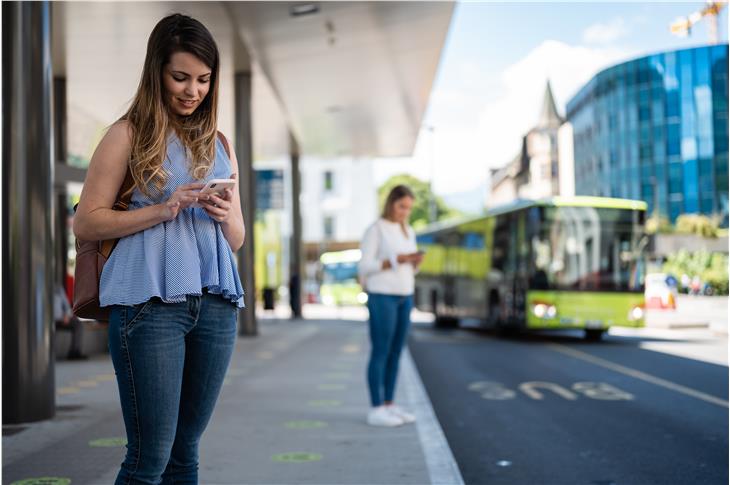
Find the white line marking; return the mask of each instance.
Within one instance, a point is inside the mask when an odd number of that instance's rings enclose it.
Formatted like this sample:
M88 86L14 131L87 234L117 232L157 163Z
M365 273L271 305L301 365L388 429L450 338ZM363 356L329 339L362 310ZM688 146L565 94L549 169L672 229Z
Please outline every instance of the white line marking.
M410 406L417 417L416 425L420 442L424 453L430 479L432 485L463 485L464 482L457 464L440 425L436 417L429 399L409 351L406 345L403 350L401 364L401 381Z
M534 381L532 382L526 382L519 385L519 389L532 399L537 400L543 400L543 394L536 390L536 388L541 388L551 391L567 400L576 400L577 396L570 391L556 384L545 382Z
M558 344L548 344L547 346L558 352L571 356L620 373L688 396L713 404L726 408L728 408L728 401L663 379L651 375L592 355L569 347Z

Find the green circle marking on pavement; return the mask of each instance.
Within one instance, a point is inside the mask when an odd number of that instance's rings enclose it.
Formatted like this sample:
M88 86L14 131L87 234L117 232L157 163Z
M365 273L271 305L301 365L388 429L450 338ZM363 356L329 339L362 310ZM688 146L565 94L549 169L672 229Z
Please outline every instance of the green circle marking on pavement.
M284 424L285 427L291 429L311 429L322 428L328 426L326 422L321 421L302 420L298 421L289 421Z
M354 354L360 352L360 345L348 344L346 345L345 345L341 348L341 352L348 354Z
M111 438L103 438L90 441L89 444L90 447L121 447L127 445L127 439L123 437L113 437Z
M322 455L318 454L302 452L289 452L291 453L286 453L275 455L271 458L274 462L289 463L303 463L308 462L319 461L322 459Z
M66 387L62 387L57 389L57 394L60 395L65 395L74 394L80 392L81 388L72 386L68 386Z
M342 401L336 400L312 400L314 401L309 401L308 405L315 407L337 407L342 405Z
M76 386L82 388L88 388L95 387L98 385L98 381L94 380L80 380L82 381L77 381Z
M350 379L352 375L348 373L342 372L335 372L333 373L329 373L325 375L326 378L331 379Z
M335 390L343 390L347 387L341 384L321 384L316 387L320 390L328 391Z
M32 478L24 479L14 482L10 485L67 485L71 484L71 480L69 478L55 477L39 477L37 478Z

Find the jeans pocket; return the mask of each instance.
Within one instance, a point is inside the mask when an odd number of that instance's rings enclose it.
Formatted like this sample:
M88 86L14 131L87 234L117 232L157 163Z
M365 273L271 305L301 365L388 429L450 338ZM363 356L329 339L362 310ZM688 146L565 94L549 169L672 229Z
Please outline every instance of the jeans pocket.
M127 309L126 328L131 329L134 325L150 308L153 302L153 298L143 303L130 306Z

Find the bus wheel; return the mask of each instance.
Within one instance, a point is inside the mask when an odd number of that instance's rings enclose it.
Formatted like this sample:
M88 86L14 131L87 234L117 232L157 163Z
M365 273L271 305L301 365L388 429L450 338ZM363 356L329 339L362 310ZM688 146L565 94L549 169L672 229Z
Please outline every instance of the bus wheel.
M434 326L437 328L457 328L459 322L458 318L452 317L446 317L437 315L434 320Z
M601 341L602 338L604 333L604 330L598 329L585 329L585 339L589 341Z

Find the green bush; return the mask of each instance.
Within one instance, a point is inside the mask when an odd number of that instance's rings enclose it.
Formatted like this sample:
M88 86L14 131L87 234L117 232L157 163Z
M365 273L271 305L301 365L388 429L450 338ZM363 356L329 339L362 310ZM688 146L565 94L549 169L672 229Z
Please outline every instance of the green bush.
M676 232L683 234L694 234L702 237L713 238L717 237L718 227L717 219L712 219L706 216L697 214L684 214L677 217L676 224Z
M660 215L654 214L646 220L645 228L647 233L650 234L660 233L664 234L668 233L672 233L674 229L671 223L667 217Z

